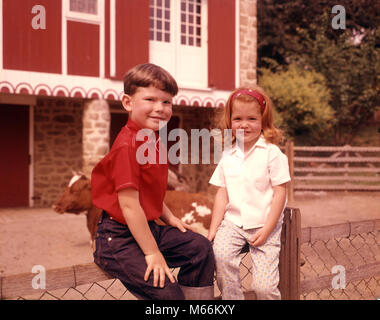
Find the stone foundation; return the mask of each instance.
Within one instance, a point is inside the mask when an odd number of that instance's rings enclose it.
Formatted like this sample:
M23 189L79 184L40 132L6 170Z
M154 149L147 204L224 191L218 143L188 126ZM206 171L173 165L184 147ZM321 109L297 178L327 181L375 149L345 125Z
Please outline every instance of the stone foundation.
M83 173L90 178L93 167L109 152L110 130L110 109L108 103L104 100L93 100L95 101L90 101L85 104L83 115Z
M83 101L79 100L44 98L39 98L34 109L34 154L33 158L34 164L34 207L43 207L50 206L62 192L67 185L72 175L71 170L81 170L82 166L82 123Z

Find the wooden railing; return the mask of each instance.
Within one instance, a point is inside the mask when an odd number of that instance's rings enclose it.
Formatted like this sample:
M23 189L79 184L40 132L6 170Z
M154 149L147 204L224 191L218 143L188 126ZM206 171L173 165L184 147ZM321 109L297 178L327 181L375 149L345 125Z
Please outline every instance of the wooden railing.
M280 282L279 287L283 299L374 299L379 298L380 276L380 219L354 222L350 222L327 226L300 228L301 224L300 213L298 209L286 208L281 239L280 266ZM82 265L77 265L69 267L46 271L46 289L33 289L32 281L36 274L28 273L0 277L0 299L88 299L92 300L103 299L136 299L123 286L93 263ZM334 288L334 278L338 275L332 271L334 266L344 267L345 289ZM242 283L245 293L246 299L254 299L255 295L250 290L251 279L247 278ZM244 265L244 260L250 260L245 248L242 253L243 260L240 271L251 273L251 268L249 264Z
M294 190L326 190L376 191L380 191L380 147L354 147L346 145L341 147L301 146L294 146L293 142L289 141L286 145L284 150L288 157L291 176L292 180L289 187L289 199L294 200Z
M30 295L41 297L46 293L60 289L71 288L76 288L83 285L97 283L113 278L93 263L88 264L78 265L69 267L51 270L46 270L46 287L43 289L34 289L32 285L32 281L36 274L28 273L0 277L0 299L23 299ZM281 238L280 267L280 282L279 286L283 299L299 299L300 295L300 283L299 279L300 273L300 253L301 219L299 209L291 208L286 208L284 215L283 227ZM255 299L255 294L248 289L245 293L246 298L251 299ZM246 254L248 247L242 249L242 254ZM80 290L77 290L79 296L84 293ZM50 295L56 298L61 298L54 295ZM249 271L249 266L244 268Z

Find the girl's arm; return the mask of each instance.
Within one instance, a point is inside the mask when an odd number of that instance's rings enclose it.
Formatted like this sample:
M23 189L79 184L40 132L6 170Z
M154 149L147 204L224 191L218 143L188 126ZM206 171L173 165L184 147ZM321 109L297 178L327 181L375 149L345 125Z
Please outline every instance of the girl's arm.
M227 189L224 187L219 187L219 188L215 196L210 227L209 231L208 236L207 238L211 241L213 240L216 234L217 229L219 226L224 217L225 211L225 209L227 205L229 200L228 199Z
M151 272L153 271L153 284L156 288L159 282L160 287L164 287L165 273L173 284L175 280L169 269L165 260L157 245L156 241L153 236L150 229L144 212L140 204L138 191L132 188L128 188L119 191L118 194L119 203L124 217L133 236L136 241L145 255L145 259L147 264L147 268L144 276L144 280L147 281Z
M257 247L263 245L267 239L274 229L282 212L286 199L286 183L279 185L273 187L274 193L270 211L268 214L267 220L264 226L257 232L254 235L249 242L252 246Z

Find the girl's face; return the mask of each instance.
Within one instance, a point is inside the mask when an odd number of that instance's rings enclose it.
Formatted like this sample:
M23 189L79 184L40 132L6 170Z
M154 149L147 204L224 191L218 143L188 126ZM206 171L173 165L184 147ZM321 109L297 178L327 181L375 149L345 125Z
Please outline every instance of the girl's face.
M236 132L237 129L243 129L244 131L243 141L244 147L245 152L249 151L259 138L262 130L262 116L260 110L259 104L255 101L251 102L245 102L237 100L233 100L231 119L231 125L233 134L237 139Z

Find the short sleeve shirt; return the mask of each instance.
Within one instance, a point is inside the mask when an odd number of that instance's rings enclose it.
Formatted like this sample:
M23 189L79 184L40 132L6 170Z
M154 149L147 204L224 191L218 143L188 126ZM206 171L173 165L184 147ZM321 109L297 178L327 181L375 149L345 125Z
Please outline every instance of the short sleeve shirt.
M223 155L214 172L209 182L214 185L227 188L229 202L226 207L225 215L225 219L245 229L262 227L265 223L270 210L273 197L273 187L290 181L289 167L287 158L276 145L266 142L264 137L262 135L246 155L239 148L235 147L229 150L223 152Z
M94 205L99 208L103 209L117 221L121 223L126 224L122 211L119 205L118 196L119 191L126 188L133 188L139 191L139 198L140 204L145 213L148 221L156 219L160 217L162 213L163 202L166 191L168 174L168 166L167 162L163 164L159 163L159 151L163 149L166 154L166 147L162 148L156 147L160 144L157 133L150 141L138 141L136 138L137 134L140 129L135 123L129 120L126 126L124 126L115 141L110 151L94 168L92 172L91 182L92 186L92 200ZM157 161L149 161L144 164L139 159L138 154L140 154L144 143L154 143L154 148L155 156Z

